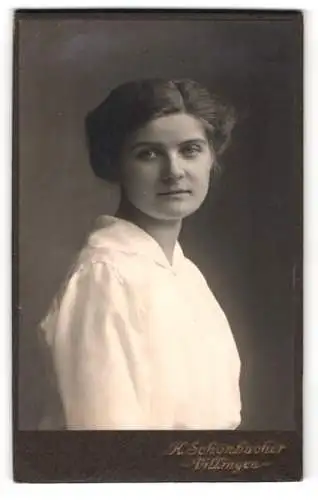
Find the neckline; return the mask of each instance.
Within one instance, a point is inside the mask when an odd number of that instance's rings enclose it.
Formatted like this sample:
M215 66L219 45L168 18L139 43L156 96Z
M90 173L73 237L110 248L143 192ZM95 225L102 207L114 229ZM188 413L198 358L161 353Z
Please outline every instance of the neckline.
M160 265L173 271L176 271L184 258L184 255L178 239L174 248L172 263L170 263L162 248L155 238L142 228L136 224L123 218L111 215L101 215L97 217L95 228L97 232L109 229L113 226L117 235L120 236L116 242L116 246L121 248L121 250L133 253L140 253L148 258L152 258L154 260Z

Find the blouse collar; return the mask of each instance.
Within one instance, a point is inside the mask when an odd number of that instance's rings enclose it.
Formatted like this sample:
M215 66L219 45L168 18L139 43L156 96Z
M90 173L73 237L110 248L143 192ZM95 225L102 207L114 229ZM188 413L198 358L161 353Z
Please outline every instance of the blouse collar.
M97 218L94 230L89 239L89 245L95 247L105 247L115 249L126 253L142 255L148 259L153 259L157 264L175 271L185 258L181 246L177 240L174 250L172 265L168 260L163 250L157 241L144 230L132 222L114 216L102 215Z

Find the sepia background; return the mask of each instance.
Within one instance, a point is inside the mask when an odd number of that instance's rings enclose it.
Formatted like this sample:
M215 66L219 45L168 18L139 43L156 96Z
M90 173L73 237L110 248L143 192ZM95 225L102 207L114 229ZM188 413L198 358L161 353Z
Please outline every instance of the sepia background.
M208 20L204 15L195 19L133 19L121 15L107 20L100 18L45 18L19 21L17 69L18 173L18 301L19 311L18 348L18 425L21 430L36 429L48 391L45 360L41 354L37 338L37 325L45 314L72 261L100 213L114 214L118 201L118 194L115 188L93 177L86 152L83 120L87 111L97 105L113 87L127 80L145 77L190 78L198 80L213 92L221 93L236 106L240 118L230 147L221 160L223 175L215 181L207 200L200 210L186 221L181 237L184 252L199 266L222 306L232 327L242 361L241 385L243 404L242 430L287 430L295 428L295 367L297 352L294 290L299 254L297 228L301 224L299 206L301 170L300 139L299 60L299 25L285 17L268 20L254 17Z

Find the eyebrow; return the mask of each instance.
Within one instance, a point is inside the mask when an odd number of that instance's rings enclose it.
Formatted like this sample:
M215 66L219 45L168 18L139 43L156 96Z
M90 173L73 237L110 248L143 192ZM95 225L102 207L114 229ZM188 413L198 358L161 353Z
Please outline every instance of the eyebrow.
M163 145L162 143L153 141L144 141L142 142L138 142L132 145L130 149L132 151L138 148L143 147L155 146L156 147L162 147ZM207 144L209 142L205 139L201 138L192 138L181 142L177 145L185 145L195 143Z

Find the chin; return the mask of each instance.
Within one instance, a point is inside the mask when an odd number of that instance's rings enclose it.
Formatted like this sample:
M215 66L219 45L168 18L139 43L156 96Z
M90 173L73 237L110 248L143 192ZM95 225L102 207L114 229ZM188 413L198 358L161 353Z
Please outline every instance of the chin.
M156 220L167 221L179 221L191 215L197 211L201 206L204 200L200 201L200 202L192 200L192 202L182 203L171 203L163 204L158 206L154 205L142 206L140 203L137 209L149 217Z

